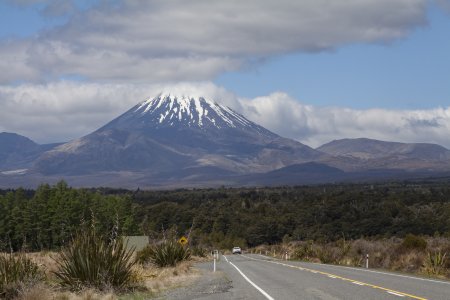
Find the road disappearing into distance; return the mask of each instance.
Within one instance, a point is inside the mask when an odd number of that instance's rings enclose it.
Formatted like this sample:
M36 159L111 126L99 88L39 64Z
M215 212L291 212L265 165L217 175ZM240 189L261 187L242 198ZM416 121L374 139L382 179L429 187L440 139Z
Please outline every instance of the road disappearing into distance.
M367 269L356 268L291 261L285 261L261 255L251 254L241 255L224 255L217 265L219 271L224 272L233 283L237 299L323 299L327 300L344 299L413 299L422 300L427 299L450 300L450 282Z

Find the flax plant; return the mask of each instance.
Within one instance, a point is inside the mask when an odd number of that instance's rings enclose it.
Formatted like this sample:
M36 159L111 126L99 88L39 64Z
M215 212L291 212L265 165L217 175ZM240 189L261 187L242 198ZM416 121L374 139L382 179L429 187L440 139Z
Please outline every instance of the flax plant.
M60 259L56 262L58 265L58 269L55 273L56 277L60 280L60 284L73 290L80 290L84 288L95 288L101 290L106 290L110 289L121 290L129 288L134 284L134 277L133 267L137 262L132 258L134 249L128 249L122 239L113 240L109 240L103 236L97 234L94 229L88 229L77 234L66 248L61 252Z
M165 241L162 243L157 245L149 246L141 251L137 254L138 260L142 263L151 263L159 267L164 267L173 266L182 261L187 260L191 257L191 252L189 248L182 245L176 242L172 241Z

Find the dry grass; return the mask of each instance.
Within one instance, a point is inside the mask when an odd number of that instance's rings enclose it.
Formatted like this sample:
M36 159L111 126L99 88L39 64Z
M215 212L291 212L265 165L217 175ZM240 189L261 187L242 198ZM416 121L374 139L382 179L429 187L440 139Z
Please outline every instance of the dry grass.
M59 254L57 252L41 251L43 252L39 252L27 253L27 256L39 266L41 270L43 270L48 278L52 280L54 279L54 273L52 273L58 269L56 262L59 258Z
M18 299L23 300L36 300L51 299L54 297L53 296L48 286L47 286L43 284L39 284L30 288L24 289L19 292L19 294Z
M134 292L129 294L118 295L113 292L103 292L95 290L84 290L75 293L58 287L55 281L56 279L52 272L58 268L54 260L58 258L58 253L52 252L40 252L36 253L30 253L26 255L39 265L42 270L47 274L48 282L24 289L19 292L18 300L46 300L50 299L59 300L110 300L122 298L128 299L146 299L164 291L170 289L191 284L200 276L192 267L193 262L209 260L206 258L194 258L193 260L180 263L177 266L168 268L158 268L152 265L144 266L138 265L134 266L136 273L136 280L140 282L142 287Z
M112 293L103 293L93 290L84 290L79 293L75 293L66 291L59 291L48 286L43 285L39 285L27 290L21 292L16 300L47 300L51 299L56 300L114 300L119 299L118 296Z
M152 266L141 267L140 273L142 277L145 287L152 293L156 294L168 289L188 285L194 281L199 277L198 273L192 269L192 262L186 261L181 263L174 267L164 268L159 268Z

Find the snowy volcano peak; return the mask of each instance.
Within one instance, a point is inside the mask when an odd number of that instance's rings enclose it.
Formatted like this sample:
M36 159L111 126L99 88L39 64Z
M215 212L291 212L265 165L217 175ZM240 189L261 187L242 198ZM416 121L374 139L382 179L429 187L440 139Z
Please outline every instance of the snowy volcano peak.
M191 127L208 127L212 126L218 128L230 127L233 128L244 126L245 127L252 127L256 125L231 109L216 102L202 97L198 97L183 95L176 95L168 93L162 93L154 98L150 98L138 105L133 109L133 113L137 114L153 123L158 127L174 126L182 124Z

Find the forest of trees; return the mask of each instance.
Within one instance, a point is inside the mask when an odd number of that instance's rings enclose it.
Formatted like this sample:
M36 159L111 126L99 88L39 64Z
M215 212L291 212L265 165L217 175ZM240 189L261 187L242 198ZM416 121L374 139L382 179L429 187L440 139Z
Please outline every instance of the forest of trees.
M56 249L64 245L81 226L96 226L98 230L104 233L112 232L115 226L119 225L120 232L124 234L138 234L139 231L135 221L132 201L129 195L106 195L82 189L69 188L65 182L60 182L54 186L42 185L35 191L19 189L12 191L0 191L0 251L4 251Z
M156 238L169 229L180 235L190 232L191 243L224 248L239 245L243 247L277 243L288 240L302 240L331 241L344 237L349 239L364 238L378 238L396 236L402 237L409 233L421 235L439 235L450 236L450 182L445 180L440 182L413 182L373 184L353 184L266 188L232 188L156 191L134 191L107 189L74 189L61 182L54 186L42 185L35 191L22 190L0 191L0 246L5 250L29 249L34 250L58 248L65 243L79 226L94 219L99 229L106 232L118 225L120 234L127 235L145 234Z

